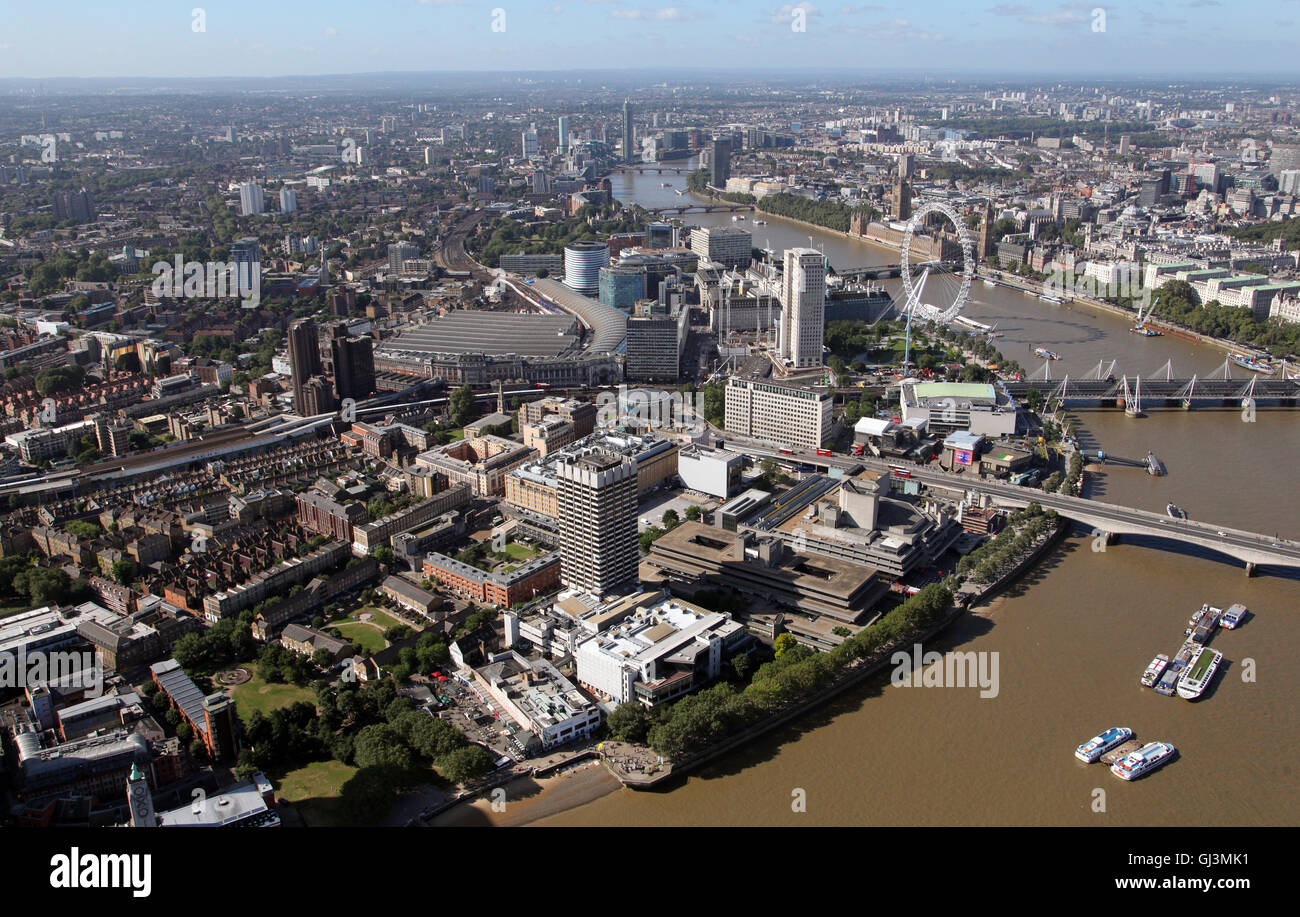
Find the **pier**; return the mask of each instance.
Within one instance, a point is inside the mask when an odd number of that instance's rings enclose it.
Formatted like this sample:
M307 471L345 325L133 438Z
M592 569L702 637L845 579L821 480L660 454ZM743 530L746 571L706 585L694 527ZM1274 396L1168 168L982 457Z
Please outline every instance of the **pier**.
M1155 476L1164 476L1167 472L1164 464L1154 452L1149 451L1145 459L1138 460L1110 454L1100 450L1090 453L1085 450L1081 450L1081 454L1086 461L1094 461L1100 464L1112 464L1143 469L1149 474Z

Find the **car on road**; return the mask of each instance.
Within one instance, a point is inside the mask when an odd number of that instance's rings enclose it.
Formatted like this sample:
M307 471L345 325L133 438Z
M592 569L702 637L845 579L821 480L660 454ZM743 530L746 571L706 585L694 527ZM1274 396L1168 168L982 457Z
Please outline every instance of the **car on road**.
M1223 531L1217 531L1217 535L1225 537L1227 536L1227 533Z

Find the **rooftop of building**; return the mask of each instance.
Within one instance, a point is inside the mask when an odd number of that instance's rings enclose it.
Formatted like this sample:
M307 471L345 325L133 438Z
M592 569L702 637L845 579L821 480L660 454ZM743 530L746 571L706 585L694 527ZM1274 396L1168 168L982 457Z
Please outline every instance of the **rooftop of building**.
M498 355L511 354L526 357L555 357L575 349L579 340L578 322L572 316L519 313L457 310L412 329L403 332L384 344L384 349L425 353L452 354L478 353Z

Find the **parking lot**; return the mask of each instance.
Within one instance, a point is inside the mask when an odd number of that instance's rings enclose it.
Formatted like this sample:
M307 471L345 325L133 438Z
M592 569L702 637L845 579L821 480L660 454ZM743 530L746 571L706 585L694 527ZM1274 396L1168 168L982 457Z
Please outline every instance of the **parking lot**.
M651 493L638 505L638 531L644 531L653 526L661 526L664 512L670 509L675 510L680 520L685 522L687 509L693 505L699 506L703 512L709 512L719 504L718 500L702 494L685 493L678 489L661 489Z

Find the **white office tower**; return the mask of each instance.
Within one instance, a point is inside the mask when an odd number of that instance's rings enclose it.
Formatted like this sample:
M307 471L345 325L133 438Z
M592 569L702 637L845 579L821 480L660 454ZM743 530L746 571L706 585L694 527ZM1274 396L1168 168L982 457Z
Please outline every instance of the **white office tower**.
M424 149L424 161L425 165L432 165L433 152L431 147L426 146Z
M522 133L522 154L525 159L533 159L539 156L539 146L538 135L534 124L530 128Z
M636 584L639 558L637 523L637 464L635 459L599 449L582 454L566 455L556 465L561 542L561 579L563 584L598 596L616 594Z
M292 213L297 211L297 207L296 194L294 190L286 187L281 189L279 194L280 206L281 213Z
M825 258L820 251L808 248L792 248L784 251L784 270L781 289L781 358L796 368L823 366L824 320L826 282Z
M560 116L558 120L558 151L560 155L566 155L569 150L569 117L567 116Z
M241 206L241 215L246 216L263 214L264 210L264 199L262 187L254 182L244 182L239 187Z
M564 274L563 283L574 291L590 296L595 296L599 289L599 269L608 266L610 259L608 243L588 240L571 243L564 249Z

